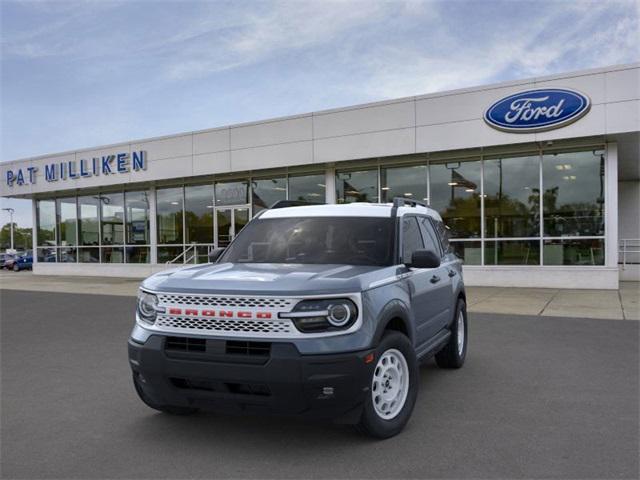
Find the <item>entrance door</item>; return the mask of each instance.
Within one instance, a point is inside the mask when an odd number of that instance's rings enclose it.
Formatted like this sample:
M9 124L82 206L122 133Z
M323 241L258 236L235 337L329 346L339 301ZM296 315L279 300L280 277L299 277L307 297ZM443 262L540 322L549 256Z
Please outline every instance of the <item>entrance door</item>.
M244 206L240 207L226 207L216 209L216 243L217 247L226 247L249 221L249 208Z

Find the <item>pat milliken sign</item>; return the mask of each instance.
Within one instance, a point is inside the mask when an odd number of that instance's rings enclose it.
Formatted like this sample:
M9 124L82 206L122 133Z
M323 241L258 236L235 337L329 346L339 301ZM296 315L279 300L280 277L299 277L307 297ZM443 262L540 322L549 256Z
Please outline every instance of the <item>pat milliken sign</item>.
M512 133L528 133L544 131L563 127L579 119L588 113L591 103L588 96L575 90L569 89L551 88L553 89L534 89L521 92L502 98L489 107L484 114L484 121L493 128Z
M71 179L81 179L89 177L115 175L146 170L147 164L147 156L145 151L135 151L131 153L118 153L85 159L49 163L43 166L43 171L38 167L33 166L7 170L4 176L6 183L9 187L35 184L40 176L48 182Z

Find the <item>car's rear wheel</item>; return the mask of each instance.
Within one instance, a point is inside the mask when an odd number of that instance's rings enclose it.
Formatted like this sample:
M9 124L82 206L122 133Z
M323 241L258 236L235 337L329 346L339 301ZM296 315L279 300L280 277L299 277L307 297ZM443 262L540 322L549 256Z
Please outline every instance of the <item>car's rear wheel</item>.
M435 359L438 366L442 368L460 368L464 363L466 357L468 337L468 332L466 304L463 299L459 299L457 303L454 319L451 326L451 336L448 342L442 350L436 354Z
M134 386L137 393L142 402L151 408L159 411L165 413L175 415L190 415L198 412L198 409L189 407L170 406L166 405L160 405L156 403L147 396L142 388L139 383L138 377L134 373L133 380Z
M18 265L19 264L14 264L13 266L13 270L14 272L18 272L20 269Z
M374 437L381 438L388 438L397 434L404 428L410 417L416 401L419 385L419 373L418 364L413 347L406 336L398 332L391 331L385 334L375 352L376 365L372 373L370 385L370 393L367 397L360 421L357 426L360 431Z

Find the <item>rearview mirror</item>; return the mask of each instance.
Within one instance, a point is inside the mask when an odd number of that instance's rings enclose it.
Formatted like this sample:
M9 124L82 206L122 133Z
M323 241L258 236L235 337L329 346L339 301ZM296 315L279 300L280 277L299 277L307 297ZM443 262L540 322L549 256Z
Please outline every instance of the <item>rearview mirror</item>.
M440 258L437 254L430 250L420 249L422 250L417 250L412 253L411 263L406 266L414 268L436 268L440 266Z
M215 248L208 253L208 258L210 263L215 263L225 250L225 248L219 247Z

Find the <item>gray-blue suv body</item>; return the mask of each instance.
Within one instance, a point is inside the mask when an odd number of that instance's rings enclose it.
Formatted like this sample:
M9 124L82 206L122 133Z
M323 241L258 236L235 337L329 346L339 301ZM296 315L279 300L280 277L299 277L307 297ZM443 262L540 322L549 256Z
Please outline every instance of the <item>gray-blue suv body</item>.
M467 346L467 316L461 262L450 249L445 226L437 212L417 202L395 199L393 204L367 204L287 206L265 210L250 221L227 248L214 251L210 263L158 273L144 280L139 290L135 325L128 344L135 388L141 399L153 409L175 414L188 414L203 410L244 413L290 414L331 419L356 425L367 434L383 438L399 433L410 418L419 390L419 362L434 356L439 367L458 368L464 363Z

